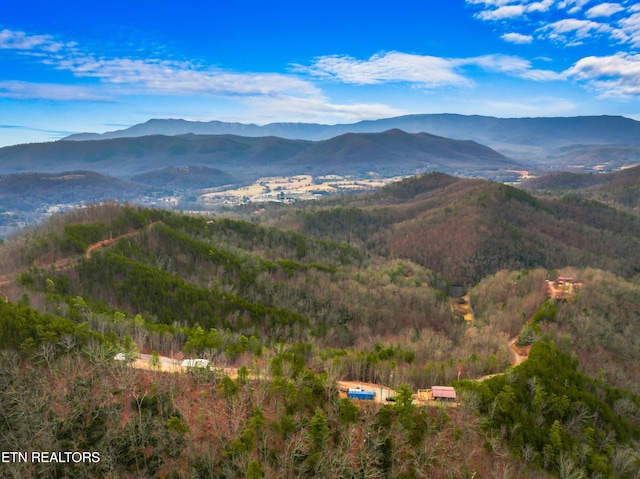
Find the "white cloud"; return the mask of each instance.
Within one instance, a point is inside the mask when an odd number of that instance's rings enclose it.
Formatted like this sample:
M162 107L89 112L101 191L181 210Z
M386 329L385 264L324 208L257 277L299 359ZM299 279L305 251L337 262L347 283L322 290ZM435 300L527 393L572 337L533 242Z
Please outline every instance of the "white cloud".
M528 11L546 11L558 0L466 0L466 4L477 5L483 5L487 7L494 7L498 8L506 6L517 6L527 10Z
M625 2L601 1L589 6L592 0L466 0L467 5L473 5L478 11L473 15L478 19L486 21L498 21L507 28L500 38L513 43L524 43L531 42L533 38L551 40L566 46L580 45L589 41L593 37L599 39L606 38L613 44L629 43L635 46L640 46L640 19L635 17L640 15L640 5L636 4L625 6Z
M527 13L545 13L552 7L557 0L466 0L466 3L474 5L483 5L485 9L476 14L476 17L482 20L501 20L520 17Z
M640 54L619 53L615 55L601 57L593 56L582 58L566 71L566 75L580 81L584 81L594 89L600 92L603 97L628 96L640 96Z
M614 29L609 25L588 20L572 19L565 19L554 22L538 30L545 33L548 39L568 44L575 44L580 42L586 38L598 33L611 33Z
M321 78L331 79L347 83L365 85L399 82L408 82L424 88L432 88L448 86L470 87L474 85L473 81L463 75L462 70L467 67L477 67L488 71L501 73L520 78L541 81L557 80L561 78L560 74L550 71L533 69L529 61L518 57L499 54L465 58L445 58L408 54L395 52L374 55L367 60L360 60L344 56L321 57L310 67L306 68L298 66L298 71L303 71Z
M114 101L112 97L89 87L82 87L74 85L67 85L44 83L37 83L18 81L0 81L0 98L23 99L45 99L59 101Z
M194 94L264 95L272 95L282 93L304 95L315 95L320 92L310 83L292 75L272 73L239 73L210 69L200 69L188 62L179 62L151 59L140 60L136 59L96 59L88 56L55 62L56 68L71 71L75 76L98 78L106 83L125 86L134 91L144 91L149 93L183 95Z
M116 58L97 58L90 53L84 53L78 49L76 44L60 42L48 35L32 35L4 29L0 33L0 48L15 50L35 61L59 70L68 71L78 78L97 78L104 85L119 86L119 93L149 93L175 95L206 94L217 95L274 95L281 94L311 96L319 95L319 90L309 82L293 75L275 73L233 72L217 69L203 68L190 62L180 62L157 59ZM22 85L18 82L14 82L5 89L4 95L21 95L58 100L72 95L70 87L49 85L45 87L37 84ZM85 99L94 99L95 95L86 92ZM81 99L83 90L79 88L77 98Z
M246 97L242 99L249 108L248 114L256 123L266 123L279 121L324 122L331 122L340 123L392 117L404 115L411 112L377 103L341 104L332 103L325 97L304 98L282 96L284 97Z
M513 0L466 0L466 3L473 4L481 4L493 6L500 6L505 5L511 3L513 3Z
M456 60L459 65L471 65L478 66L486 70L511 74L518 73L529 70L532 67L529 61L517 57L497 54L495 55L487 55Z
M624 19L620 20L619 24L626 40L630 43L635 47L640 47L640 13L635 13L630 16ZM640 9L640 5L638 5L638 9Z
M530 35L526 35L514 32L510 33L506 33L501 36L502 39L510 43L519 44L527 44L532 43L534 37Z
M45 52L54 53L59 51L66 47L70 47L74 44L67 44L54 40L50 35L28 35L24 32L4 29L0 31L0 49L9 49L27 51L31 51L36 50Z
M554 2L554 0L544 0L532 3L526 6L526 12L538 12L542 13L546 12L550 9Z
M585 14L587 18L609 17L621 11L624 11L624 7L619 4L613 3L604 3L591 7Z
M536 81L550 81L563 79L563 75L549 70L539 70L532 67L531 62L518 57L503 55L487 55L457 60L460 65L470 65L480 67L487 71L491 71L506 74L514 77Z
M310 68L297 67L298 68L318 77L338 80L346 83L366 85L388 82L409 82L430 88L447 85L470 86L472 82L455 72L456 62L444 58L409 54L397 52L390 52L374 55L367 60L359 60L349 56L327 56L318 58Z
M476 16L482 20L500 20L522 16L525 11L525 7L522 5L504 5L492 10L487 10L480 12Z
M575 14L581 11L584 6L590 2L590 0L566 0L558 2L558 8L563 9L567 9L568 13Z

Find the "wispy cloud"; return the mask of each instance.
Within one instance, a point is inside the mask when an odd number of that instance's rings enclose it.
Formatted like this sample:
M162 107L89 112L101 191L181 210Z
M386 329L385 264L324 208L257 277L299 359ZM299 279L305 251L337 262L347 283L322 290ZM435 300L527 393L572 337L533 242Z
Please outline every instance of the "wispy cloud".
M125 86L133 92L143 91L148 93L180 95L196 94L253 95L272 95L282 93L297 94L304 96L319 94L317 88L310 83L295 76L275 73L239 73L216 69L201 68L189 62L180 62L152 59L96 59L91 56L58 61L55 68L71 71L75 76L97 78L106 83Z
M335 103L328 99L317 86L294 70L290 73L275 73L237 72L203 66L189 61L182 62L157 58L108 58L83 51L76 43L60 41L50 35L30 35L24 32L4 29L0 33L0 49L11 50L33 62L42 64L56 70L70 72L76 79L74 85L30 82L14 80L0 81L0 98L24 100L42 99L58 101L119 101L121 95L163 95L186 96L208 95L223 97L235 97L245 104L256 120L273 121L296 119L309 121L332 118L337 122L352 121L401 115L407 111L376 103L363 103L345 104ZM448 60L423 57L419 63L403 61L409 56L403 54L394 54L374 62L363 70L341 71L339 57L326 57L322 67L317 67L317 75L333 75L351 83L371 83L409 79L415 82L426 82L430 84L470 84L468 80L447 69ZM432 75L426 79L422 76L426 71L435 72L437 79ZM83 78L91 81L82 83Z
M536 2L531 0L466 0L466 4L476 9L474 16L480 20L493 22L497 28L503 27L506 31L500 36L503 40L516 44L523 44L542 41L550 41L560 47L570 47L598 42L599 49L608 43L610 54L595 55L576 59L571 66L562 72L534 69L527 65L514 63L513 68L505 73L535 80L556 79L576 82L595 92L601 97L640 97L640 56L632 49L640 47L640 5L634 2L622 1L566 0L545 0ZM621 52L626 47L630 47L628 52Z
M55 53L65 49L73 48L74 44L57 41L50 35L28 35L23 32L4 29L0 31L0 49L10 49L24 51L33 51L35 50L50 53Z
M311 67L294 66L296 70L303 71L320 78L337 80L345 83L367 85L394 82L408 82L428 88L439 87L447 85L466 86L471 86L472 82L455 71L456 62L445 58L419 55L396 52L388 52L374 55L364 61L348 56L326 56L318 58Z
M19 81L0 81L0 98L21 99L45 99L57 101L114 101L113 97L100 92L96 88L79 86L45 83L39 83Z
M543 0L541 1L535 1L527 5L526 10L528 12L538 12L543 13L549 11L553 4L554 4L554 0Z
M319 91L313 84L294 75L274 73L234 72L204 67L191 62L180 62L161 59L113 58L99 57L89 52L84 52L74 43L57 41L54 37L47 35L29 35L23 32L4 29L0 33L0 48L14 50L23 55L27 55L35 62L47 65L54 69L71 72L76 78L95 78L112 93L137 94L142 93L176 95L206 94L217 95L276 95L280 94L310 96L318 95ZM15 98L43 98L55 100L80 99L90 100L105 99L104 94L96 95L91 88L82 88L60 85L15 82L4 82L0 88L0 96Z
M613 32L613 28L607 24L597 22L589 20L573 19L564 19L552 23L538 30L547 38L563 43L574 45L580 43L586 38L590 38L594 35Z
M533 42L533 35L526 35L514 32L509 32L511 33L506 33L501 36L502 39L510 43L519 44L528 44Z
M554 3L554 0L467 0L467 4L477 5L481 5L483 8L474 15L481 20L492 21L511 19L521 17L529 13L543 13L548 11Z
M378 103L368 103L346 104L334 103L325 97L302 98L298 97L247 97L242 100L248 106L250 115L253 121L267 123L277 121L326 122L354 122L363 120L393 117L411 113L405 110Z
M581 11L585 5L589 3L592 0L566 0L558 2L558 9L566 9L569 14L575 14Z
M634 47L640 47L640 13L634 13L628 17L621 20L620 25L621 29L625 36L627 41ZM636 10L640 11L640 5L636 5Z
M601 2L586 9L592 0L466 0L467 4L473 6L476 10L474 16L480 20L496 23L506 28L502 38L513 43L518 39L549 40L568 47L584 44L586 42L607 39L614 45L629 43L637 46L639 41L640 20L635 17L640 10L637 5L626 5L627 1L613 2Z
M518 17L524 14L526 8L522 5L504 5L494 9L484 10L478 13L477 17L483 20L499 20Z
M474 82L465 75L464 68L469 67L477 67L487 71L503 73L512 76L541 81L558 79L558 75L549 71L535 70L529 61L518 57L497 54L465 58L445 58L393 52L388 52L375 55L364 61L347 56L320 57L311 67L305 68L298 66L298 70L303 71L321 78L362 85L399 82L407 82L423 88L438 88L446 86L469 87L474 86Z
M594 6L587 10L585 14L587 18L609 17L619 12L624 11L624 7L619 4L613 3L603 3L598 5Z
M70 131L37 128L21 125L14 125L0 124L0 129L19 130L35 132L46 133L52 137L58 138L64 136L74 133Z
M588 86L599 92L602 97L632 97L640 95L640 54L632 54L621 53L610 56L590 56L581 59L565 72L567 76L577 80L586 82Z

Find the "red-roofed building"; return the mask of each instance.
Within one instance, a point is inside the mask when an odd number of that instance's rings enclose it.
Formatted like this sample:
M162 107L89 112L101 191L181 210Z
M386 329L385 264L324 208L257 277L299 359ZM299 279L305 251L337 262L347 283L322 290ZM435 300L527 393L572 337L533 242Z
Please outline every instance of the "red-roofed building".
M455 401L457 397L456 393L455 388L448 386L432 386L432 396L434 400L440 400Z

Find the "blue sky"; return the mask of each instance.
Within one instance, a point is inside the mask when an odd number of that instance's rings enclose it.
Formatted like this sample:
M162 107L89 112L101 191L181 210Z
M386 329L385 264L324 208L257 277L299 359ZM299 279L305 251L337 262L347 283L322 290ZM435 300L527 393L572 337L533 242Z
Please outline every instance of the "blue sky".
M635 1L559 0L433 0L387 2L326 0L322 2L279 1L110 0L106 2L21 0L7 3L0 12L0 145L54 140L75 132L102 132L124 128L154 118L233 121L262 124L277 121L344 123L415 113L455 113L515 117L537 116L622 115L640 120L640 4Z

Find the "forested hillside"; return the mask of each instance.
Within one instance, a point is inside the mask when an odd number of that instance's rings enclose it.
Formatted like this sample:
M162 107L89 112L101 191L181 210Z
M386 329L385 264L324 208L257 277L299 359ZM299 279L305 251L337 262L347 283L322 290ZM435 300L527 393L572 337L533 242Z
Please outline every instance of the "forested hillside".
M0 246L0 345L1 446L3 451L85 451L98 453L99 462L12 462L0 470L0 477L229 477L568 477L633 477L640 468L640 410L637 330L640 325L640 285L620 277L636 274L632 247L639 238L636 220L600 205L574 200L545 201L498 184L429 174L341 204L261 212L265 218L295 227L298 231L222 217L197 217L115 204L98 205L58 216ZM472 275L460 276L468 285L474 320L466 322L453 308L451 267L427 269L429 257L452 263L466 253L453 235L447 255L441 235L462 223L480 231L499 225L512 234L518 221L531 223L549 237L578 210L582 220L567 224L589 236L608 231L619 242L599 249L569 241L558 249L619 273L593 268L565 268L566 257L550 251L561 269L551 270L540 258L516 259L506 249L508 271L497 251L490 269L482 262ZM360 401L347 399L338 380L394 389L393 402ZM415 404L413 393L439 385L456 385L458 402ZM572 297L549 299L544 282L568 274L582 285ZM166 359L200 358L210 360L210 367L173 373ZM511 341L517 334L525 348L532 345L528 360L516 366ZM408 235L424 230L415 251L398 247ZM498 248L505 248L512 236L498 237Z
M521 185L523 189L543 195L552 196L571 195L586 199L592 199L613 206L636 212L640 211L640 165L613 173L593 174L583 174L563 172L543 176L526 181Z
M640 272L640 218L599 202L583 200L576 197L537 198L514 187L484 180L461 179L437 173L409 178L374 193L308 205L291 213L279 211L274 223L311 235L346 242L390 258L406 258L439 273L453 283L471 285L502 269L514 270L541 266L551 269L569 265L601 268L626 277L633 277Z

